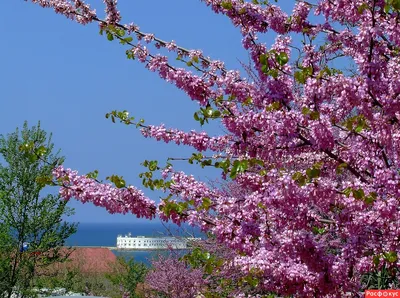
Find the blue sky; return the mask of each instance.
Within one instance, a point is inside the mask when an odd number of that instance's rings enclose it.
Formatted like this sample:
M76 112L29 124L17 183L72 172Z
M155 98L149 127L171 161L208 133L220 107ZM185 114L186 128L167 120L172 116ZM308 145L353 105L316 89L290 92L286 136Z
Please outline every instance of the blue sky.
M65 166L75 169L83 174L98 169L102 178L112 174L122 175L129 184L142 186L138 175L142 170L140 164L144 159L164 161L168 157L189 157L193 151L181 146L167 145L143 138L135 128L112 123L104 118L104 114L112 110L129 110L132 115L144 119L150 124L164 123L168 126L187 130L194 129L201 130L199 124L193 120L193 113L199 108L183 92L160 79L157 74L147 71L141 63L129 61L125 57L126 48L99 35L97 25L81 26L52 11L24 1L9 0L2 3L2 15L0 19L0 28L2 44L0 48L0 103L2 114L0 118L0 134L6 134L13 131L27 120L30 125L35 125L40 120L43 129L53 133L53 141L66 157ZM134 22L145 32L152 32L164 40L174 40L185 48L202 49L207 56L225 61L229 68L239 68L238 59L244 62L248 61L247 53L241 48L241 36L238 29L233 27L227 18L216 14L198 0L151 1L141 0L119 0L124 23ZM71 200L71 205L77 212L70 220L84 222L133 222L137 219L131 215L110 215L105 210ZM202 179L214 179L217 175L212 171L205 172L198 167L181 162L175 166L189 172ZM102 16L103 9L101 0L93 0L92 4ZM203 129L218 133L220 127L216 123ZM294 1L285 0L285 9L291 11ZM158 200L158 194L146 191L149 197Z

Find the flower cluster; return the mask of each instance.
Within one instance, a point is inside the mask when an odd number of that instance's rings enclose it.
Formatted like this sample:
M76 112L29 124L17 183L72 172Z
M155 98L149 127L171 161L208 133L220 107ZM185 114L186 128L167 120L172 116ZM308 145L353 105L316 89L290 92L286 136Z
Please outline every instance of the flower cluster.
M71 198L75 198L83 203L90 202L97 206L104 207L109 213L120 213L122 214L131 213L139 217L144 217L150 219L155 216L155 203L149 199L139 190L132 186L129 186L125 188L117 188L110 184L105 184L98 182L92 178L85 176L78 175L77 171L73 171L70 169L64 169L61 165L53 170L54 177L61 183L60 194L64 199L68 200Z
M200 133L195 131L187 132L182 131L175 129L166 129L164 125L158 126L153 126L151 125L142 129L142 135L146 137L150 137L154 138L159 141L161 140L166 143L174 142L178 145L182 144L190 146L194 148L199 151L204 151L208 150L217 151L223 151L226 147L229 142L229 137L224 135L219 137L211 137L205 132Z
M117 8L117 0L104 0L103 2L105 3L106 7L105 11L106 13L106 22L109 24L115 24L119 22L120 22L121 18L120 13Z
M388 268L395 279L400 265L400 173L400 83L399 58L400 32L398 23L399 7L394 1L372 0L319 0L318 5L297 1L290 16L275 5L235 0L203 0L213 11L226 15L243 35L242 46L250 53L251 65L245 67L248 77L242 77L239 71L226 69L223 62L210 59L198 50L188 50L172 42L165 42L152 33L142 33L136 25L122 25L115 1L106 1L106 21L100 21L83 1L31 0L45 7L53 7L55 11L84 24L90 21L116 25L137 36L137 43L129 41L130 50L138 61L167 81L186 92L189 98L198 102L201 110L196 120L219 119L225 133L215 137L206 132L184 131L157 126L142 126L142 135L169 143L184 144L202 152L207 151L216 152L215 157L205 161L202 155L194 155L198 163L219 169L229 188L213 188L189 175L168 168L162 172L163 188L170 195L159 204L159 217L179 223L185 221L212 234L217 242L233 252L230 265L240 269L245 277L243 283L252 288L254 293L273 293L303 297L340 297L349 292L355 294L362 288L362 275ZM150 218L155 214L155 204L133 187L118 189L100 183L69 170L57 168L53 174L63 183L60 194L66 199L73 197L84 202L90 201L113 212L130 213ZM259 36L268 31L277 33L272 46L260 41ZM177 54L178 62L170 60L163 51ZM309 17L313 13L324 17L323 23ZM183 62L185 66L179 67L173 64ZM339 69L334 65L349 65ZM141 42L149 43L145 48Z
M96 10L91 10L89 5L85 3L81 0L75 0L71 1L67 0L32 0L32 2L40 5L45 8L53 8L56 13L65 15L68 18L75 20L79 23L84 25L89 23L93 21L96 16Z
M186 298L195 297L199 294L206 283L203 278L203 272L198 269L192 269L179 260L179 257L174 255L169 257L160 254L157 259L153 259L152 264L152 268L145 280L146 284L154 294L153 298L161 295L169 297Z

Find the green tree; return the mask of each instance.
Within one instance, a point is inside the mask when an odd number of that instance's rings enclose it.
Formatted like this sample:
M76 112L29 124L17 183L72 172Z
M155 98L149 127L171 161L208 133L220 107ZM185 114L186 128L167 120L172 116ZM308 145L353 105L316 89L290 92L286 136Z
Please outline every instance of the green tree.
M33 286L33 278L38 275L46 273L46 267L55 263L64 261L68 256L68 250L63 249L66 239L72 234L76 232L76 224L63 222L63 217L71 215L73 210L67 206L67 201L63 200L57 195L50 194L45 184L50 181L53 168L65 159L58 156L59 152L53 154L54 145L51 141L51 134L48 138L46 132L40 128L40 122L37 127L28 128L26 121L22 130L17 129L14 133L4 136L0 136L0 158L2 158L0 165L0 291L0 297L11 297L13 291L18 291L23 297L30 296L30 291ZM23 246L29 242L28 248Z
M126 260L122 257L118 257L118 263L116 267L116 272L111 273L106 275L113 285L121 286L121 288L125 294L129 294L129 297L133 298L137 298L142 297L136 293L139 284L144 282L145 277L148 271L148 269L144 263L140 262L135 262L133 258Z

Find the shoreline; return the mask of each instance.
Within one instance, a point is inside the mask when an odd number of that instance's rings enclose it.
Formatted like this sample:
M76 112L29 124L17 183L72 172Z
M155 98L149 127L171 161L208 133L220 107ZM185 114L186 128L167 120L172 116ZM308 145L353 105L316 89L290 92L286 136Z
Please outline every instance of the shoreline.
M79 248L105 248L114 251L124 252L135 251L163 251L170 250L170 248L149 248L145 249L141 248L120 248L108 246L66 246L64 247ZM171 250L189 250L192 248L188 247L186 248L174 248Z

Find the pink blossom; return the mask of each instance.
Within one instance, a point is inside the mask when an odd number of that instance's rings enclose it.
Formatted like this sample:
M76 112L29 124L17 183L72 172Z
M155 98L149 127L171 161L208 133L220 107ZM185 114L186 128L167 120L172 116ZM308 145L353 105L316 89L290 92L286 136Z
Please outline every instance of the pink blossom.
M155 214L155 204L149 199L139 190L132 186L129 186L125 188L116 188L109 184L103 184L98 182L93 179L78 175L78 173L69 169L65 169L61 166L54 169L53 174L55 178L61 182L60 195L67 200L74 198L84 203L90 202L97 206L104 207L109 213L123 213L121 214L132 213L138 217L153 218Z
M242 46L249 53L250 65L243 65L246 77L237 69L227 69L222 61L209 59L201 50L186 49L173 42L165 42L153 34L140 32L136 25L122 25L115 1L105 1L106 19L98 23L117 24L138 38L130 43L131 51L140 63L183 91L200 106L198 121L218 120L224 133L215 137L206 131L185 131L160 125L140 125L143 136L190 147L195 150L196 163L217 168L228 187L213 187L191 175L168 168L158 174L166 184L161 188L170 196L159 203L157 214L161 219L179 224L186 222L212 234L216 242L232 253L222 270L229 277L227 267L232 266L245 277L256 273L257 282L252 286L255 293L271 292L298 297L341 297L350 292L353 296L360 291L362 275L387 265L398 269L399 262L392 257L400 251L400 172L400 76L398 50L400 39L397 8L385 0L321 0L315 5L297 0L291 17L275 4L235 0L201 0L216 13L225 15L243 33ZM150 218L156 214L156 204L134 187L118 189L109 184L102 184L68 169L58 168L53 173L62 185L60 192L64 199L75 198L83 202L92 202L112 212L128 213ZM32 0L38 4L52 9L82 24L100 20L84 1ZM271 45L262 35L267 32L276 37ZM324 20L311 18L311 14L323 15ZM245 295L243 291L237 291L237 298ZM167 58L176 53L178 60ZM144 48L141 39L150 44ZM384 259L390 253L393 260Z

